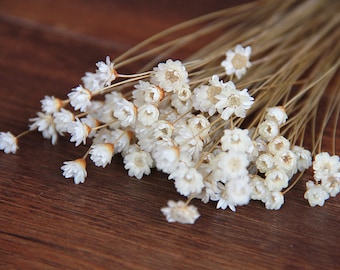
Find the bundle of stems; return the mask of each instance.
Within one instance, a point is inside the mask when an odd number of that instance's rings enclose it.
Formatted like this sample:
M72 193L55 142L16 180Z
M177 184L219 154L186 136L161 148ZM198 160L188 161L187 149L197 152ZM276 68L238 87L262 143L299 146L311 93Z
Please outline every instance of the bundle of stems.
M100 124L93 126L87 123L88 132L97 132L86 154L81 158L82 174L66 168L63 176L79 178L77 183L82 182L87 174L84 163L87 156L91 154L102 130L124 130L110 141L111 152L117 151L117 147L126 132L130 137L130 146L120 151L125 158L143 147L139 136L133 137L132 132L137 134L144 129L135 123L123 125L114 112L114 122L106 122L97 115L104 114L104 106L112 93L120 93L121 97L134 104L136 113L135 118L143 104L136 103L136 84L141 81L147 81L156 86L164 96L156 106L160 112L159 120L171 122L171 126L181 128L197 116L204 117L209 124L191 137L185 139L171 138L170 146L178 149L186 147L192 139L197 139L202 144L199 155L177 162L183 164L173 167L178 171L184 171L180 177L175 172L154 164L159 156L153 145L148 154L153 161L148 161L151 166L170 174L179 193L189 198L186 202L177 202L169 201L168 206L161 209L169 222L178 221L184 223L193 223L199 215L196 208L188 203L194 198L199 198L206 202L210 200L218 201L218 208L230 208L234 211L236 205L246 204L252 196L252 192L259 192L259 185L268 185L263 179L275 169L261 170L257 157L266 152L275 138L263 138L263 124L268 118L268 108L278 108L289 117L281 123L279 131L274 137L280 137L280 145L285 139L291 144L285 151L290 151L296 146L309 148L312 156L317 157L321 152L330 151L329 160L319 158L313 165L316 177L314 182L308 182L305 196L312 206L321 205L330 195L335 196L340 190L340 162L336 152L336 141L340 108L339 74L340 34L339 27L340 17L338 16L339 2L329 0L296 0L278 1L259 0L240 5L196 18L182 23L153 36L132 48L112 61L101 62L96 73L89 73L82 79L86 89L86 80L92 80L106 68L111 70L101 87L86 90L93 104L77 113L81 105L75 107L71 98L63 100L57 99L57 112L69 106L73 113L72 121L90 115ZM168 59L183 59L183 67L188 75L188 89L183 92L192 96L198 95L196 89L225 87L225 82L231 82L239 89L245 89L250 97L246 117L235 114L229 117L222 117L219 108L212 112L202 111L194 105L188 105L188 100L192 102L195 98L182 99L177 107L173 105L172 95L176 92L167 91L155 83L155 74L164 68L160 63ZM218 169L220 160L215 161L221 152L232 152L224 142L227 130L246 130L253 143L258 146L256 158L247 162L248 176L239 175L243 182L235 188L234 179L224 178L213 171ZM246 74L228 73L222 63L230 51L239 45L251 47L251 63L246 68ZM51 138L55 142L58 130L49 134L39 121L46 120L46 110L34 119L30 129L17 136L13 136L16 145L8 146L8 139L3 132L0 137L0 148L8 152L16 152L18 139L28 132L37 129L43 132L44 137ZM278 203L277 191L282 196L296 184L302 173L292 181L278 190L269 188L269 196L261 199L268 209L279 209L283 202ZM327 127L331 129L332 143L328 150L323 148L323 138ZM177 181L177 177L200 182L198 186L184 188ZM133 171L129 162L124 161L130 173L140 179L140 174ZM243 199L235 199L231 192L231 185ZM105 97L100 106L94 106L97 96ZM51 110L50 128L54 125L55 111ZM217 102L222 99L220 90L213 98ZM287 173L290 180L297 171L298 165L294 164L296 171ZM325 178L319 178L320 170L329 172ZM181 75L171 70L172 79L178 79ZM302 172L313 163L305 161L309 164L298 170ZM273 127L269 125L264 132L271 133ZM138 71L128 75L120 72L131 72L132 68ZM321 180L328 186L328 194L322 185ZM248 56L239 55L241 63ZM206 130L209 139L202 135ZM263 180L259 184L257 175ZM193 175L187 176L189 170ZM246 187L243 185L246 177ZM233 55L237 55L236 48ZM150 173L147 169L144 174ZM315 191L311 196L311 190Z

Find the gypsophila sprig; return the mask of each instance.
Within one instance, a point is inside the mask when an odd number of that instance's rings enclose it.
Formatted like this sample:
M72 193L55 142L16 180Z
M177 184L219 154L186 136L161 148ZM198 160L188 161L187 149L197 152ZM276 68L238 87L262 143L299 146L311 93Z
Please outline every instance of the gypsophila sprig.
M227 9L195 19L172 29L173 39L165 32L158 34L133 48L112 61L108 55L104 61L97 61L95 72L87 71L78 86L70 90L65 99L46 95L41 101L41 110L36 117L30 118L29 129L15 136L10 132L0 132L0 148L5 154L18 152L18 139L33 131L40 132L55 145L59 136L65 137L79 149L87 147L87 152L82 157L65 161L61 167L63 177L73 179L75 184L84 183L87 176L86 159L90 159L97 167L109 167L115 154L121 155L128 176L140 179L156 170L166 173L179 195L186 197L186 201L170 201L161 210L168 222L192 224L200 217L197 207L189 204L196 199L213 204L217 209L234 211L254 200L259 201L267 210L277 210L284 206L285 194L304 179L303 174L305 170L313 170L313 178L299 185L306 186L304 197L312 207L325 205L325 201L336 196L340 191L340 163L336 147L336 142L340 104L339 84L337 80L339 48L338 41L339 18L335 1L309 0L305 1L291 0L278 2L267 0L259 13L257 1L245 4L239 14ZM196 48L186 59L177 59L177 52L186 51L191 48ZM128 70L140 70L130 74L121 74L118 70L129 65ZM331 143L324 143L324 134L332 134ZM335 125L328 124L334 119Z

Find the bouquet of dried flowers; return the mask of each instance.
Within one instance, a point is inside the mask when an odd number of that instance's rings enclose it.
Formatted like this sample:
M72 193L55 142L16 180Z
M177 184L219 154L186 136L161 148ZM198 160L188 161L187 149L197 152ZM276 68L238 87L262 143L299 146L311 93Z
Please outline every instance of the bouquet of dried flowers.
M90 159L96 166L105 167L109 165L113 156L118 153L122 156L128 175L140 179L154 168L168 174L178 193L186 197L186 201L169 201L161 210L169 222L194 223L199 216L197 208L190 204L191 200L198 199L205 203L216 201L217 208L235 211L237 206L246 205L251 200L261 200L267 209L280 209L284 202L284 194L290 190L301 177L302 173L311 167L314 171L314 179L307 182L305 196L311 206L322 205L330 197L336 196L340 190L340 161L335 150L340 103L338 72L340 47L339 38L339 5L337 1L316 0L288 1L255 1L202 16L177 25L146 40L112 61L107 57L105 61L98 61L95 72L86 72L79 85L69 92L67 99L45 96L41 101L41 110L35 118L30 119L29 129L18 135L7 132L0 132L0 149L7 153L16 153L19 141L26 133L37 130L55 145L59 136L66 136L76 146L83 144L88 145L88 151L69 161L65 161L61 168L64 177L73 179L75 184L84 183L87 176L86 160ZM323 134L327 125L334 125L332 149L323 150L322 145ZM132 74L125 74L120 71L131 65L137 70Z

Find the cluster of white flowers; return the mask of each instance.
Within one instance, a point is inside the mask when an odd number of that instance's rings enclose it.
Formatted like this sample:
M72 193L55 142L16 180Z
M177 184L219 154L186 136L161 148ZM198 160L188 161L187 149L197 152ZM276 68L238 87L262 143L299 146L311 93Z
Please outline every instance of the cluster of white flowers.
M30 129L42 132L43 137L51 140L55 145L58 135L67 136L77 146L91 142L89 149L83 157L70 161L66 161L61 168L65 178L72 178L75 184L84 183L87 176L86 161L87 155L97 167L105 167L110 164L114 154L120 153L129 176L140 179L154 168L168 174L168 178L173 181L178 193L189 198L186 202L169 201L167 207L161 209L168 221L193 224L199 216L196 208L188 203L195 197L205 203L212 201L217 203L216 208L236 210L236 206L247 205L251 199L262 201L267 209L279 209L284 202L283 190L288 187L290 179L298 172L309 168L312 163L312 154L300 146L291 145L289 141L280 134L280 127L285 124L288 117L283 107L274 107L268 108L261 123L250 130L234 125L237 119L245 118L254 101L247 89L238 89L233 80L225 81L215 74L202 84L192 83L185 64L178 60L174 61L170 59L154 68L146 80L137 79L133 90L126 95L107 88L119 76L108 56L105 62L98 62L96 73L87 72L83 78L83 85L79 85L70 92L66 101L46 96L41 102L43 111L36 113L38 117L31 119ZM313 165L317 184L308 181L305 197L311 205L321 204L330 196L334 196L339 192L340 170L339 158L322 153L318 155ZM251 48L237 45L234 50L227 51L225 60L221 63L230 79L234 73L239 80L251 65L250 60ZM7 153L15 153L18 148L17 137L8 132L0 132L0 149ZM103 100L91 99L96 94L103 94Z
M330 197L335 197L340 191L340 161L339 156L335 155L331 156L326 152L322 152L317 154L313 163L314 177L314 181L309 181L305 184L307 189L304 195L305 199L307 199L309 203L312 207L317 206L315 205L323 206L326 200Z

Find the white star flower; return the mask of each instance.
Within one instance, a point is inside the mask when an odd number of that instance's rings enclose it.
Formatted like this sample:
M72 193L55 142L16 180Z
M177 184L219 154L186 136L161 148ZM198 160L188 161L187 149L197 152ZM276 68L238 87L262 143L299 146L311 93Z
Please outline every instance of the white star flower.
M203 140L207 138L209 135L210 128L210 124L209 120L204 116L205 115L199 114L188 119L188 126L192 131L195 136L197 136Z
M84 88L80 85L77 87L72 89L72 91L68 94L68 98L69 96L71 106L76 110L80 110L82 112L88 111L87 110L89 106L90 108L92 95L90 91Z
M91 149L89 153L90 154L90 158L95 164L95 165L99 167L102 166L103 168L110 164L114 153L114 145L112 144L107 143L103 143L101 144L95 144L91 146Z
M281 208L284 203L284 197L282 193L278 191L273 191L275 192L268 192L266 197L264 200L265 205L266 209L271 210L277 210Z
M340 191L340 172L328 177L328 179L326 180L322 180L321 185L324 190L332 197L336 197L337 195Z
M149 175L151 172L151 168L153 164L153 161L150 154L147 152L141 150L139 151L133 151L125 155L124 159L125 169L128 170L128 175L131 177L137 177L135 178L140 179L145 175Z
M329 198L329 194L324 190L320 184L315 184L314 182L310 181L309 180L306 184L306 191L304 195L304 198L307 199L311 207L313 207L317 205L322 206L324 205L326 199L327 200Z
M170 174L176 169L179 162L179 150L177 147L165 146L159 146L154 149L152 155L153 159L155 160L155 164L158 170L160 170L166 173Z
M289 179L287 175L283 170L275 168L267 172L266 171L266 176L264 182L267 187L269 191L273 192L274 191L281 191L282 189L287 187L289 182Z
M134 85L135 89L135 90L132 91L133 102L135 105L139 107L147 103L153 104L157 104L163 99L164 95L164 90L159 87L156 86L147 81L142 81L140 80L138 84Z
M285 137L281 136L278 136L274 138L268 143L268 149L270 153L274 155L282 153L289 150L290 148L290 143Z
M161 209L162 212L165 216L168 222L178 222L184 224L194 224L197 219L200 215L198 212L196 207L192 205L187 205L185 202L181 201L176 202L171 200L169 201L168 202L168 206Z
M268 120L276 122L279 126L283 125L286 121L288 117L284 108L285 107L279 106L275 107L271 107L266 109L265 119Z
M54 97L55 96L45 96L44 99L41 100L41 104L42 110L43 112L48 114L52 114L59 111L62 106L62 100L59 99Z
M108 86L116 79L118 75L116 70L114 68L114 63L112 62L111 61L109 56L107 56L105 62L101 61L97 62L96 64L97 68L95 73L90 72L86 72L84 77L82 77L82 81L83 81L85 87L91 91L99 90L100 89L106 86Z
M159 63L157 67L154 68L154 73L151 78L151 82L156 85L158 85L167 92L177 92L177 90L182 88L183 85L188 83L188 74L184 65L178 60L174 61L169 59L164 63Z
M91 129L88 125L84 124L77 118L76 117L76 121L75 121L68 123L67 130L67 132L71 134L70 142L75 142L75 146L77 146L81 144L81 143L86 144L86 140L88 136L91 131Z
M251 194L250 192L251 199L255 200L259 200L264 201L267 195L268 191L268 189L265 184L263 178L257 175L252 175L250 178L250 182Z
M265 141L270 141L274 138L279 135L279 127L277 123L273 121L269 120L266 120L261 123L260 123L258 127L258 131L262 139L267 140Z
M73 161L66 161L62 164L64 164L61 168L63 171L63 176L66 178L74 178L74 182L75 184L84 183L85 179L87 175L86 167L86 163L84 159L82 158L80 158Z
M145 104L138 108L138 116L137 118L139 122L146 126L150 126L155 123L158 119L159 115L159 111L157 107L152 104Z
M226 53L226 58L221 64L225 69L227 75L230 75L235 74L238 79L239 79L246 73L247 69L247 68L251 67L251 62L249 61L251 53L251 48L252 47L248 46L244 49L239 43L235 48L234 50L228 50Z
M0 132L0 150L3 150L6 154L11 153L15 154L18 149L18 145L17 138L9 132Z
M53 115L54 119L53 120L55 124L55 127L57 131L60 135L62 135L66 132L67 132L67 124L75 120L74 114L70 111L63 108L61 108L60 111L54 113Z
M188 196L191 194L199 194L202 190L204 186L203 180L203 176L194 168L192 168L184 167L184 171L176 175L176 171L171 174L172 176L175 180L175 185L177 192L184 196Z
M310 151L299 146L294 145L296 146L293 146L292 151L294 152L297 157L297 166L299 171L303 171L309 168L312 164L312 155Z
M136 120L137 114L137 110L133 103L124 98L122 98L117 100L117 102L113 104L114 116L121 122L121 126L124 127L130 126L134 124Z
M237 90L233 82L232 81L228 81L225 88L222 89L221 93L215 96L218 101L215 105L215 107L221 115L221 119L228 120L233 113L238 117L245 118L247 110L251 107L254 102L254 98L250 96L247 89Z
M331 156L326 152L322 152L316 155L313 163L314 177L317 181L323 180L327 180L327 178L340 171L340 161L338 156L337 155Z
M46 114L41 112L37 112L38 117L34 118L31 118L28 120L34 123L30 125L30 130L34 130L36 129L42 133L43 138L47 139L51 139L53 145L55 145L57 141L58 135L55 125L53 117L51 114Z
M233 129L228 129L224 130L224 134L221 138L221 147L223 151L237 151L245 153L250 153L253 149L253 144L251 139L248 134L248 130L246 129L235 128Z
M264 173L272 169L274 165L274 163L273 156L269 153L262 153L264 154L260 154L256 160L256 166L258 170L262 173Z

